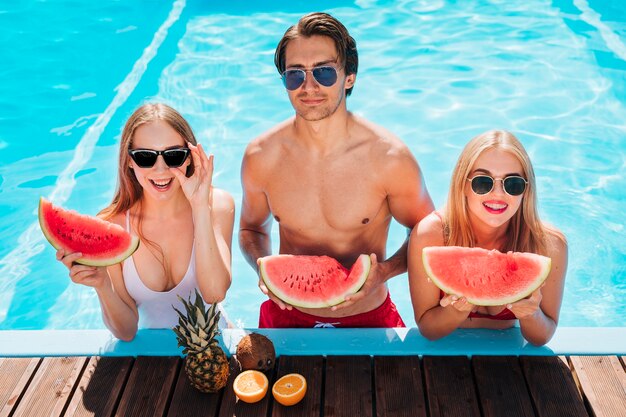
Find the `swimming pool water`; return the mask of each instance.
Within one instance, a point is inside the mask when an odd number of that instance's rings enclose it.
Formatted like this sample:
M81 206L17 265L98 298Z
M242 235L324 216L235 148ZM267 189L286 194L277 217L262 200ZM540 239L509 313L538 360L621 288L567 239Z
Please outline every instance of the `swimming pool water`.
M171 2L106 1L69 3L28 1L4 5L0 13L0 61L0 99L0 329L103 329L95 292L72 284L35 224L38 196L49 196L66 207L93 214L110 201L115 184L116 147L124 120L144 101L166 101L188 118L201 143L216 156L215 184L233 193L239 214L241 195L239 170L242 153L249 140L293 113L273 64L274 47L288 26L312 8L305 2L249 4L240 0L218 5L207 2L178 0ZM571 247L561 326L623 326L626 316L626 245L624 236L626 125L626 10L622 3L581 0L512 2L364 1L324 3L318 8L339 17L359 43L360 65L356 86L347 104L351 110L389 128L406 142L420 163L429 191L438 207L445 201L452 167L463 145L474 135L491 128L511 129L523 141L536 167L541 216L564 231ZM261 296L253 270L244 262L235 237L233 244L233 285L224 304L231 319L243 326L256 327ZM408 325L414 325L405 274L390 281L391 293ZM390 231L389 254L401 244L406 234L396 223Z

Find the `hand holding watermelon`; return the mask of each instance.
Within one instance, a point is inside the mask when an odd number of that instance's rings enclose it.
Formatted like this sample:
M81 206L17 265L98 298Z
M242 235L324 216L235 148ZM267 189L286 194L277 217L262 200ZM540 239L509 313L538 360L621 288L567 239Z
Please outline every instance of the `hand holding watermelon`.
M507 308L519 319L523 319L529 317L533 315L540 310L540 305L542 298L541 288L536 289L538 290L533 291L529 298L528 297L513 303L507 305Z
M468 301L464 296L460 297L456 295L452 294L448 294L441 299L439 304L443 307L452 306L457 310L461 312L466 312L468 313L475 310L476 306Z
M272 292L268 289L261 275L259 275L259 280L258 285L262 292L271 300L278 305L281 310L292 310L293 306L285 302L278 297ZM258 261L257 259L257 263L260 267L260 257Z
M175 176L181 185L182 190L192 207L205 207L211 204L212 177L213 173L213 155L207 156L201 144L195 146L188 142L187 145L191 151L194 167L194 173L189 177L185 176L185 171L179 167L169 169Z
M82 253L78 252L69 253L62 249L56 251L56 258L64 264L69 270L71 280L75 283L80 284L98 289L103 287L108 282L109 278L106 268L102 266L100 267L84 265L76 263L83 255Z
M274 255L260 258L257 261L261 278L259 286L263 292L267 295L282 309L290 309L294 306L308 308L328 308L344 302L348 296L357 292L363 285L370 271L371 259L369 255L360 255L349 271L335 259L328 256L284 255Z
M345 301L331 308L331 310L335 311L347 308L362 300L378 286L384 284L386 275L382 269L381 264L377 264L377 255L373 253L369 255L371 265L364 284L358 291L353 294L349 294L345 297Z
M551 258L535 254L516 252L502 253L496 250L488 250L480 248L468 248L452 246L435 246L423 248L422 254L424 269L433 283L445 293L464 297L473 304L479 306L499 306L507 304L512 304L528 296L540 286L548 277L551 267Z
M120 226L96 217L85 215L53 205L51 202L42 197L39 203L39 221L41 229L45 237L55 249L63 249L63 254L57 256L60 260L66 255L74 254L80 252L81 256L68 264L77 263L84 265L99 266L107 266L116 264L121 262L133 254L139 246L139 237L130 234Z

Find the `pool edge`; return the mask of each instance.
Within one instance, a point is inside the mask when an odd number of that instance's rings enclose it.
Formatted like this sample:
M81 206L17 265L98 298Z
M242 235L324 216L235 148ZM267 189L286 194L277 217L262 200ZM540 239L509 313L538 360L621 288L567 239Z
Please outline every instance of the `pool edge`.
M532 346L524 340L518 328L497 331L480 329L458 330L449 336L437 341L430 341L421 336L416 328L361 329L227 329L223 331L220 341L224 349L231 354L235 354L237 342L247 333L257 332L267 335L275 344L277 355L470 355L626 355L626 327L564 327L558 329L551 341L543 347ZM107 330L14 330L0 331L0 357L71 356L178 356L181 351L171 330L166 329L154 330L140 330L132 343L116 340Z

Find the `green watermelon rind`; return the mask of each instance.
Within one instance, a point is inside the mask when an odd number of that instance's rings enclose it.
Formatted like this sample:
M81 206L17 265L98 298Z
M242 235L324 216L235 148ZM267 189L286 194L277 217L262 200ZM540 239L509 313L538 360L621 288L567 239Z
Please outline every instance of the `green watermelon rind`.
M371 267L371 258L367 255L360 255L353 266L360 262L362 263L363 271L355 282L342 293L328 300L316 302L307 302L287 295L276 286L272 282L265 267L266 263L266 258L277 256L292 256L290 255L275 255L262 258L258 260L260 274L263 281L269 290L277 297L283 301L295 307L308 308L326 308L334 306L344 302L346 296L356 293L364 284L369 274Z
M138 248L140 242L139 237L135 235L131 235L131 240L129 246L125 250L114 256L106 258L93 259L87 256L78 259L75 262L82 265L99 267L102 266L110 266L122 262L133 254ZM40 227L45 237L52 246L56 249L66 249L55 237L44 220L44 212L45 206L49 205L51 208L55 206L43 197L40 197L38 213ZM85 216L73 211L61 209L66 213L78 216ZM125 232L123 228L119 228Z
M528 296L542 285L549 275L551 268L551 258L536 254L531 254L541 265L540 271L537 275L534 280L530 281L526 288L513 295L508 297L492 298L478 298L466 297L467 301L472 304L478 306L500 306L516 302ZM442 278L437 277L430 267L428 260L428 254L431 250L435 250L442 247L435 246L433 247L427 247L423 248L422 255L423 264L427 275L434 284L445 293L452 295L463 296L463 294L458 294L456 290L445 283Z

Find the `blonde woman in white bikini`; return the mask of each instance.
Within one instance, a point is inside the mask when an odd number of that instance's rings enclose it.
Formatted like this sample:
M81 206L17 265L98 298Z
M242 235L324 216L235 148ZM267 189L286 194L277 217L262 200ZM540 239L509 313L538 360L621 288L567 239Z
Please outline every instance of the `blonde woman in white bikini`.
M170 328L178 322L172 305L181 307L177 296L187 298L197 287L207 303L223 301L231 282L231 246L234 217L234 202L232 196L212 185L213 156L208 156L197 142L189 125L177 111L165 104L146 104L137 109L126 122L120 145L117 189L111 204L99 213L99 217L117 224L139 236L141 243L134 255L122 263L107 267L93 267L73 264L82 254L57 251L57 258L68 267L73 282L93 287L97 293L102 310L104 323L117 338L128 341L134 338L138 328Z

